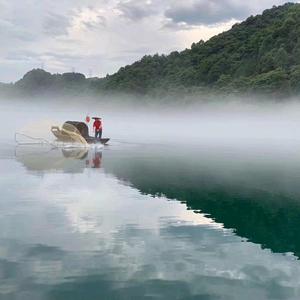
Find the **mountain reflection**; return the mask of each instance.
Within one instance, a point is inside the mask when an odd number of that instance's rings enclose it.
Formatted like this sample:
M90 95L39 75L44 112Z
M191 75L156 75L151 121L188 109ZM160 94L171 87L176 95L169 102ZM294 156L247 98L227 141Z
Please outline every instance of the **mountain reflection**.
M299 199L300 193L297 178L300 178L300 170L293 160L279 161L273 152L268 162L263 163L264 158L255 155L238 158L235 153L220 154L212 153L208 150L184 150L180 151L158 147L125 147L121 149L105 149L104 152L93 149L85 152L81 149L65 150L57 149L34 156L30 155L19 154L17 158L28 170L35 171L59 170L65 172L81 173L86 168L98 168L103 167L104 171L130 184L144 194L157 195L163 195L167 198L184 202L190 210L199 211L210 216L215 222L223 224L225 228L233 229L237 235L279 253L291 252L300 258L300 237L298 231L300 227L300 203Z
M300 167L292 161L277 162L277 154L267 163L261 163L264 158L256 157L238 159L235 154L216 156L208 152L201 153L189 151L187 153L172 151L162 151L158 153L153 149L149 160L149 152L144 156L148 159L134 159L131 154L123 160L121 166L113 159L107 169L116 176L132 183L135 188L139 189L142 193L154 195L163 195L170 199L174 199L184 202L189 209L202 212L209 215L218 223L222 223L225 228L231 228L235 230L236 234L273 251L281 253L291 252L300 257L300 238L299 234L300 222L300 191L297 178L300 178Z

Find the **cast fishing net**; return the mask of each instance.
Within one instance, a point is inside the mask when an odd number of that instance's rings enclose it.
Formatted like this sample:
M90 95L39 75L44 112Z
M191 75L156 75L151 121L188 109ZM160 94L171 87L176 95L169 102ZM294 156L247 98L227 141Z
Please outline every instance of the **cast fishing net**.
M32 124L30 124L23 128L18 132L15 133L15 138L16 144L21 145L51 145L57 147L85 147L89 145L78 129L72 124L64 123L62 127L52 125L58 122L44 121L46 120Z

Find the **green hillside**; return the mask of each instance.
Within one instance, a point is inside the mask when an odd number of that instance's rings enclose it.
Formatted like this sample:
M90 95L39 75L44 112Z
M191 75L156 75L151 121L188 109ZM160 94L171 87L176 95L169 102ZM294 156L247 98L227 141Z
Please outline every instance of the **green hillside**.
M163 55L145 56L139 61L131 65L121 68L117 73L106 77L102 87L107 90L132 92L144 94L152 93L169 92L173 90L189 90L194 88L207 90L212 88L224 92L247 92L270 93L296 93L300 91L300 4L287 3L287 4L264 11L262 15L252 16L242 23L234 25L231 30L218 35L205 42L192 43L191 49L187 49L181 52L173 52L167 56Z

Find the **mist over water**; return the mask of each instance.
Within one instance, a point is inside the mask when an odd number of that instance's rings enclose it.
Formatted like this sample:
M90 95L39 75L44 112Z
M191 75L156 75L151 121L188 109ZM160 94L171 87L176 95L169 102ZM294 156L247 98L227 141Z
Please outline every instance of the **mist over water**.
M300 123L300 105L295 101L277 103L239 99L209 103L191 103L184 105L137 103L119 100L65 99L2 100L0 115L0 228L0 299L85 299L182 299L299 299L300 263L299 217L300 213L300 141L298 130ZM104 122L103 136L111 138L109 145L103 148L77 149L62 149L48 146L15 145L14 132L21 132L51 140L50 125L61 125L67 120L84 121L86 114L101 116Z
M23 131L35 127L36 132L39 126L44 131L47 122L60 125L67 120L75 120L84 121L87 114L91 116L98 115L103 118L105 135L111 137L115 140L123 140L129 142L139 142L199 145L209 143L213 144L242 146L246 144L250 146L266 146L278 143L282 145L298 144L300 140L298 132L300 120L300 105L296 100L292 101L272 102L264 100L253 100L238 99L230 100L216 99L213 103L191 101L187 104L149 104L149 101L144 104L144 99L132 101L117 99L81 99L75 98L39 99L28 100L1 100L1 139L10 139L16 131Z

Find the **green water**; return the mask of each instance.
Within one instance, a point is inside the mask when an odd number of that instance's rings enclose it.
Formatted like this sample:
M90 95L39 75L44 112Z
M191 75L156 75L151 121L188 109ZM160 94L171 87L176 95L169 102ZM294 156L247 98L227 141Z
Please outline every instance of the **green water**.
M212 146L204 145L196 147L112 142L110 146L103 149L92 149L87 152L81 149L52 149L48 147L15 147L10 143L1 144L0 159L0 299L202 299L300 299L300 240L299 236L300 220L300 156L297 149L274 145L270 147Z

